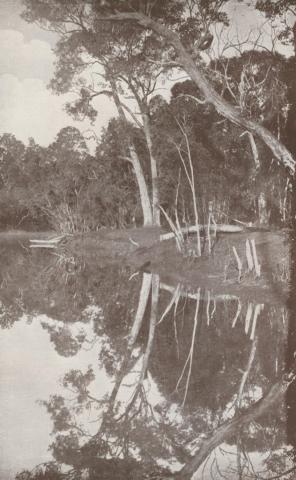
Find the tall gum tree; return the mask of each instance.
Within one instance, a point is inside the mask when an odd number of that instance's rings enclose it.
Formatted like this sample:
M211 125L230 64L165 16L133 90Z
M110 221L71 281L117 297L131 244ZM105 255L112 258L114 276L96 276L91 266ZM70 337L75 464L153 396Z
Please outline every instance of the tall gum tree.
M138 112L133 112L126 104L125 106L137 127L142 131L145 139L150 165L152 200L153 224L160 225L159 195L158 174L159 167L155 152L150 114L149 101L157 89L157 83L160 77L165 74L166 69L156 63L146 61L146 57L156 45L151 48L150 38L146 39L144 35L140 42L138 37L128 35L127 38L123 39L124 43L119 52L113 56L112 67L112 77L120 82L123 92L127 98L131 99L135 102Z
M102 43L106 44L105 53L100 60L104 65L105 78L109 80L113 91L115 85L117 90L115 104L120 105L121 111L120 116L124 113L143 134L149 159L151 191L151 198L153 217L153 224L160 225L158 170L158 164L153 143L153 135L150 114L149 102L159 86L159 80L164 78L167 72L167 66L158 64L156 60L160 46L160 42L138 30L134 33L117 25L117 28L112 28L111 34L105 35L100 44L102 50ZM87 86L90 99L95 98L93 82ZM98 51L88 44L88 52L93 56L98 57ZM93 46L98 40L98 35L101 39L101 32L92 34ZM149 62L145 60L149 57Z
M111 91L110 95L114 101L120 118L126 122L131 120L135 127L141 129L146 145L150 167L152 215L152 223L160 226L158 172L158 165L154 150L152 128L150 118L149 100L156 90L159 77L164 73L164 68L144 61L145 51L149 48L146 44L145 37L141 42L124 32L119 32L121 37L114 42L114 31L112 37L108 43L108 54L100 59L100 64L105 70L104 79L109 82ZM110 93L106 90L100 90L93 81L81 89L78 98L74 103L68 105L68 112L75 115L79 111L84 114L90 106L90 102L99 95ZM137 165L141 166L141 162L135 162L134 157L137 152L130 137L128 144L129 156L134 166L135 173L138 169ZM138 183L143 205L146 198L141 191L144 175L137 175ZM134 111L130 101L136 106L138 111Z
M129 136L126 148L128 152L127 160L132 163L134 172L136 177L139 190L142 209L143 215L143 223L146 227L153 224L153 218L151 204L148 189L145 178L142 166L135 146L131 136ZM119 114L119 116L123 122L123 123L127 123L127 120L125 112L120 100L117 87L116 80L110 76L110 84L113 98Z

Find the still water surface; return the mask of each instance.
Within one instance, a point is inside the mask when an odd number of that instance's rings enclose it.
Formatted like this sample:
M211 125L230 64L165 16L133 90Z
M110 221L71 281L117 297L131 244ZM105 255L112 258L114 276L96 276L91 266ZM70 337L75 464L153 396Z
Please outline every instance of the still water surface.
M290 315L285 304L280 301L259 303L229 292L217 295L202 286L187 289L179 284L171 285L156 273L140 272L133 276L132 268L116 266L100 268L99 261L89 263L63 253L29 250L24 242L1 242L0 257L1 263L0 360L1 385L0 400L0 479L14 479L17 473L25 471L20 479L139 479L143 478L222 479L295 478L292 470L294 463L294 421L295 397L292 384L285 396L286 384L282 381L289 359L289 336L293 335Z

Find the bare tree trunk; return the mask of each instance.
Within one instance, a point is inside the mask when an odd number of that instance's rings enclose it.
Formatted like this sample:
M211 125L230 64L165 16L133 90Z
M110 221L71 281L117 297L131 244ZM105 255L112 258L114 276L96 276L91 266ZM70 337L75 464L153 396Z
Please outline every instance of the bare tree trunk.
M131 143L128 148L133 167L137 181L139 189L141 204L143 215L143 225L148 226L153 224L153 218L150 199L146 182L142 167L134 145Z
M132 92L140 110L142 119L142 128L145 138L150 160L151 183L152 187L152 204L153 224L160 226L160 219L159 198L158 177L158 173L157 162L155 157L153 153L153 145L151 131L151 126L149 116L149 110L147 97L144 99L140 96L137 90L134 86L132 82L128 80L127 82L131 91Z
M130 160L133 166L134 172L136 177L140 195L140 198L143 215L143 222L144 226L153 225L153 218L151 204L148 190L143 170L134 144L132 139L128 138L128 143L127 147L129 155ZM125 122L127 121L126 116L123 109L118 95L116 83L111 75L109 79L111 87L114 101L118 111L120 118Z
M267 129L258 123L245 117L240 111L222 98L215 90L200 68L196 65L179 40L174 42L174 46L179 56L180 62L184 69L188 74L204 95L206 100L214 106L218 113L233 123L245 128L252 133L259 137L270 149L278 161L288 168L291 174L294 174L295 170L295 161L288 149Z
M150 158L151 177L152 189L152 198L153 220L153 224L159 226L160 224L159 196L158 179L158 174L157 163L155 158L153 154L153 148L151 134L150 123L149 118L147 113L142 113L143 123L143 128L145 136Z
M180 62L184 69L202 92L209 103L213 104L218 113L233 123L245 128L252 133L259 137L270 149L278 161L288 168L291 174L294 174L295 170L295 161L288 149L267 129L258 123L243 116L243 114L236 108L222 98L214 89L202 71L200 67L197 67L193 60L179 41L174 45L180 58Z

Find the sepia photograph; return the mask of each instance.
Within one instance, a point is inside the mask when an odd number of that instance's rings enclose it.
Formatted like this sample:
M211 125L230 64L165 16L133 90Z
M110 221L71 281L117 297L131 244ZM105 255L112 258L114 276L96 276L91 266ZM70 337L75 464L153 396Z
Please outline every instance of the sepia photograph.
M0 480L296 480L296 0L0 0Z

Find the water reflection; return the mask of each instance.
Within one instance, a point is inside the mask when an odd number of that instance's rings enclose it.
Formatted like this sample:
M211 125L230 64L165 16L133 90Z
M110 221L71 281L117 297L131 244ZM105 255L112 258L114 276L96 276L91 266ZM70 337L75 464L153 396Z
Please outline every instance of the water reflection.
M1 370L8 381L2 393L1 405L9 405L10 416L1 418L4 427L7 432L26 415L22 436L22 466L11 453L19 431L6 435L2 463L6 478L13 478L17 470L19 480L40 479L93 479L192 478L239 479L276 477L293 468L293 431L286 433L286 412L284 396L291 379L287 374L286 340L291 326L285 305L258 303L231 293L217 295L201 286L193 290L164 283L157 274L144 273L134 276L129 268L115 266L98 269L98 262L86 263L79 259L7 246L2 252L1 325L3 329L1 361ZM288 407L295 396L291 386L288 391ZM11 405L9 397L15 391L15 401ZM293 360L288 357L288 371ZM29 404L25 401L29 389Z

